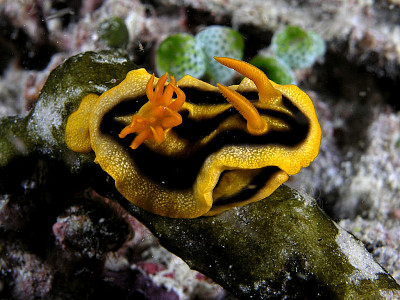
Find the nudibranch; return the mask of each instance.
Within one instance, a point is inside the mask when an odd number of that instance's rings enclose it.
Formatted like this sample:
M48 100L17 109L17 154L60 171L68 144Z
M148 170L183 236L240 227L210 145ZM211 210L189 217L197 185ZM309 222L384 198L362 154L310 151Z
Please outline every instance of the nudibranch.
M244 205L267 197L291 176L298 173L302 167L307 167L318 155L321 137L321 130L312 101L306 94L294 85L279 85L269 80L263 72L250 64L230 58L216 57L216 61L246 76L240 84L228 87L222 85L214 86L187 75L177 82L173 77L167 83L167 74L158 79L143 69L130 71L123 82L99 96L91 94L83 99L77 111L69 117L65 133L67 146L75 152L95 152L95 161L114 179L117 190L127 199L138 206L159 215L177 218L191 218L216 215L232 207Z

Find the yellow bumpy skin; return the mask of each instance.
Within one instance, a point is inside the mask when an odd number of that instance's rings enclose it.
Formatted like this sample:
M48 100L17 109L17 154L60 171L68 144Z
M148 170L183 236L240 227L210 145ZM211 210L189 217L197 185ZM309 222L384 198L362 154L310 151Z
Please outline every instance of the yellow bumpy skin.
M90 96L68 120L66 131L66 142L71 149L78 152L88 152L88 144L96 155L96 161L115 181L116 188L127 199L136 205L159 215L177 218L190 218L215 215L235 206L239 206L265 198L269 195L292 175L298 173L302 167L307 167L318 154L321 136L321 131L312 102L306 94L294 85L281 86L269 80L263 72L251 65L233 58L215 58L220 63L239 72L246 77L238 86L213 86L187 75L176 83L174 78L167 84L167 74L158 79L143 69L131 71L123 82L98 97ZM91 111L87 106L92 105Z

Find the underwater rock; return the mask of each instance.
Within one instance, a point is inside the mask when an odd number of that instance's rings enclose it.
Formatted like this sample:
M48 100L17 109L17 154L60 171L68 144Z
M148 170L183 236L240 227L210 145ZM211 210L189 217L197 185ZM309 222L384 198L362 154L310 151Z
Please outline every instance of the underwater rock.
M52 231L55 237L58 246L62 247L64 251L73 257L81 257L89 259L101 259L110 251L115 251L121 247L129 235L128 224L111 211L93 201L86 205L82 203L73 205L65 210L65 212L57 217L57 220L52 227Z
M3 238L0 243L0 297L10 296L14 299L36 299L45 297L51 289L54 277L54 272L47 262L44 262L41 257L29 251L22 245L18 242L6 241Z

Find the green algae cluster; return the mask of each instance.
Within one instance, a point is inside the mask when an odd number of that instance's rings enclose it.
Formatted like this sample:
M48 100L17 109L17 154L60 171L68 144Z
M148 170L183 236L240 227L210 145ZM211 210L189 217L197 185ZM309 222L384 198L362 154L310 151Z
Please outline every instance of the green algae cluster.
M249 63L250 63L263 71L267 75L269 79L277 83L282 85L291 84L295 84L296 82L295 76L292 70L284 61L279 58L275 56L258 55L251 59Z
M159 77L167 71L179 79L188 74L196 78L204 78L212 83L230 84L236 72L219 64L212 58L216 56L229 57L242 60L244 51L244 39L240 33L226 26L212 25L207 27L194 36L186 33L177 33L169 36L161 42L156 52L155 60L157 72ZM311 67L315 62L325 54L326 46L322 38L314 32L305 30L297 26L287 26L274 33L269 49L268 54L260 54L252 58L249 62L264 71L271 80L279 84L296 84L296 79L292 70Z
M250 60L250 63L264 71L267 75L269 79L279 84L296 84L296 78L292 70L309 68L314 65L316 61L322 57L325 53L326 48L324 40L314 32L305 30L297 26L293 26L289 25L275 32L272 39L271 44L266 53L261 53Z
M196 78L199 78L203 76L206 70L206 57L202 49L200 44L192 35L184 33L172 34L160 44L157 50L155 61L158 75L160 76L167 72L171 75L174 75L178 80L185 75L190 75Z
M98 29L98 33L101 40L107 45L112 48L124 48L128 44L129 38L129 33L126 25L123 19L116 17L111 17L101 22Z
M208 27L196 34L195 38L199 41L204 53L205 53L207 65L206 76L210 81L222 83L229 83L236 71L225 67L213 59L215 57L228 57L240 60L243 58L244 46L244 39L240 33L228 27L215 25Z
M167 72L179 79L186 75L190 75L196 78L202 78L204 75L210 82L219 82L223 84L229 83L235 73L235 71L225 67L216 62L212 57L217 56L229 57L241 60L243 56L244 46L244 40L240 33L228 27L215 25L206 28L194 36L186 33L179 33L171 35L161 42L157 50L155 59L157 72L159 76Z

